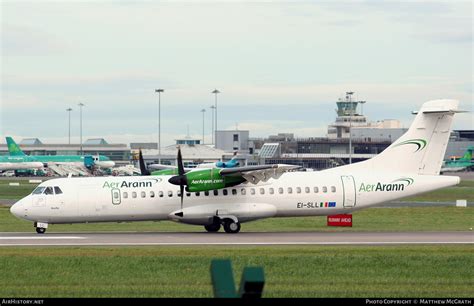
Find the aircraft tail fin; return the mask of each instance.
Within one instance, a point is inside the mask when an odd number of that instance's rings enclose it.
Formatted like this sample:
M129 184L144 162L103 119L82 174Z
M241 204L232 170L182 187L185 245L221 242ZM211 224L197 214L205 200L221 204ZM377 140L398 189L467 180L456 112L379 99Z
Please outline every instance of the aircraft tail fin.
M429 101L424 103L419 111L415 112L416 116L408 131L381 153L369 161L374 169L382 169L386 171L412 173L424 175L438 175L440 171L448 142L449 138L454 114L458 112L458 108L459 102L455 100L442 99Z
M25 156L26 154L24 153L13 139L12 137L6 137L7 145L9 153L12 156Z

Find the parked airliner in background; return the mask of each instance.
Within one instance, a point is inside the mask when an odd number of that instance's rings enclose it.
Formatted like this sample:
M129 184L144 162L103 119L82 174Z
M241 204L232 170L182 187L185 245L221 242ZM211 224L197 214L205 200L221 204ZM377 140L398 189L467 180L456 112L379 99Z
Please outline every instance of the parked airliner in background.
M111 161L108 157L100 155L40 155L30 156L25 154L11 137L6 137L7 145L10 156L9 159L21 164L26 165L32 162L35 166L39 166L41 163L41 167L36 167L33 169L39 169L50 164L62 164L83 165L89 168L95 166L103 168L110 168L114 166L115 162ZM24 169L31 169L29 168L14 168L11 170Z
M458 112L458 100L433 100L423 104L409 130L401 137L380 154L370 160L317 172L290 172L297 166L285 165L269 165L234 168L222 168L205 169L185 173L180 152L178 151L178 175L168 176L65 178L49 180L39 185L32 193L12 206L11 211L16 217L33 221L38 233L44 233L49 224L68 223L131 221L148 220L173 220L188 224L203 225L208 232L216 232L223 226L226 233L238 233L244 222L270 217L317 216L348 213L382 203L458 184L461 180L455 176L440 176L439 174L449 137L454 113Z
M0 156L0 171L17 170L24 170L43 169L44 166L42 162L30 161L25 161L23 158L15 156Z
M474 162L472 158L472 154L474 150L474 146L469 146L466 151L464 155L460 158L456 159L455 158L448 160L445 161L441 169L441 173L448 172L468 171L469 170L473 168L474 168Z

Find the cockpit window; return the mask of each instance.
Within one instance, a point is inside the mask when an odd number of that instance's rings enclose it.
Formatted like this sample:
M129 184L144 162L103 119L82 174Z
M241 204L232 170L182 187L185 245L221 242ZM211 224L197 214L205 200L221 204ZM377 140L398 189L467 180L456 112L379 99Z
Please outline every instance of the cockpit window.
M54 195L54 192L52 187L46 187L45 191L44 192L45 195Z
M55 186L54 189L56 195L61 194L63 193L59 187Z
M32 194L42 194L45 189L45 187L40 186L38 187L37 188L33 190Z

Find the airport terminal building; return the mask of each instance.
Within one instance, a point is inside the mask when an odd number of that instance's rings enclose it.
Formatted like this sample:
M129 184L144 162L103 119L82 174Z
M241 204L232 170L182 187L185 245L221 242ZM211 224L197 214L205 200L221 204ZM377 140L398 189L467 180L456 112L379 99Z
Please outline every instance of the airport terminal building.
M326 137L315 137L301 138L295 137L293 133L281 133L263 138L252 138L249 130L217 130L215 137L215 145L201 144L200 139L193 139L188 136L181 139L176 139L176 144L159 149L157 143L110 144L103 138L89 139L81 146L77 144L45 144L36 138L24 139L19 142L21 148L27 155L101 155L109 157L118 167L132 164L138 168L138 152L141 148L146 164L159 163L170 165L176 165L177 145L181 146L183 158L186 167L193 167L200 163L204 163L231 160L236 152L240 165L277 164L292 164L315 170L320 170L331 168L372 158L383 151L408 130L403 128L398 120L388 119L372 122L363 114L362 107L366 101L353 101L352 96L353 92L348 92L345 98L337 101L336 118L334 122L328 126L328 132ZM452 132L444 159L462 156L469 146L474 146L474 130L456 130ZM0 144L0 155L8 155L7 144Z

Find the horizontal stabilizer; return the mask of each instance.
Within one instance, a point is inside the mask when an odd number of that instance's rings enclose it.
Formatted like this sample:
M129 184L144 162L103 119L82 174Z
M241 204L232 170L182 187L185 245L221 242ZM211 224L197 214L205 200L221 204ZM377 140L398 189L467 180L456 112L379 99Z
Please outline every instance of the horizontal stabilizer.
M435 100L429 101L423 104L420 110L416 112L412 112L417 114L420 113L431 114L429 113L438 114L452 114L456 113L465 112L458 109L458 101L449 99L438 99L440 100Z
M444 113L449 114L462 113L466 113L470 111L460 110L436 110L432 109L434 110L426 110L421 112L426 114L433 113ZM412 111L412 114L416 114L415 115L419 113L418 111Z

